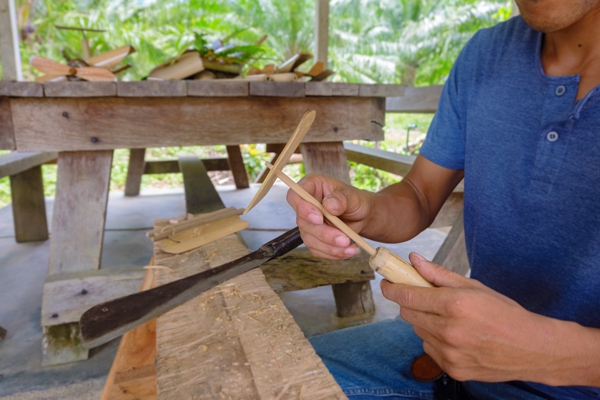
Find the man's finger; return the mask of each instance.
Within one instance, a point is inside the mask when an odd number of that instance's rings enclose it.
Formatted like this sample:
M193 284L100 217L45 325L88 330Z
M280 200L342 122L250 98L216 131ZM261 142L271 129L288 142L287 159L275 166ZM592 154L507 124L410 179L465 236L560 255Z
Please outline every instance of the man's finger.
M442 266L429 261L419 254L413 252L409 254L409 258L412 264L424 278L438 287L459 287L466 286L464 285L471 280L450 270Z

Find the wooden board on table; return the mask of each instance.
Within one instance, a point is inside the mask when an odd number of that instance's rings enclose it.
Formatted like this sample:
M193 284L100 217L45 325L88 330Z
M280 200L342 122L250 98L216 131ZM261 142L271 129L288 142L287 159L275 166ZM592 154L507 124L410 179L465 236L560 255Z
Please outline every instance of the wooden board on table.
M251 398L262 399L285 398L308 398L312 399L345 398L344 394L302 333L279 298L268 285L261 270L256 269L219 285L157 319L157 381L159 398L191 398L200 399L227 398ZM246 254L248 250L234 234L180 256L166 255L158 249L160 242L155 243L155 264L171 268L157 270L157 284L163 284L218 265Z
M239 97L221 98L188 97L184 98L93 98L11 99L13 127L17 146L21 151L42 151L99 150L106 149L219 144L234 145L245 143L280 143L286 141L298 122L298 118L311 108L317 111L317 117L305 140L312 142L323 142L358 139L371 140L383 140L383 132L372 132L373 103L371 98L304 97L252 98ZM378 111L376 125L385 125ZM199 109L204 117L200 124Z
M45 97L109 97L117 95L117 87L115 82L74 82L67 81L63 82L48 82L44 83L44 93Z

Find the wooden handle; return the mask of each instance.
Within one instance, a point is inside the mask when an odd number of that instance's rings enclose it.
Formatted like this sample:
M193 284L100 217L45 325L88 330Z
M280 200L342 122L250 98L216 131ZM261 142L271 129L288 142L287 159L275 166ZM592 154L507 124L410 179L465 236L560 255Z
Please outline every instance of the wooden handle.
M392 283L401 283L415 286L428 287L433 287L435 286L421 276L413 266L388 249L383 247L379 247L374 255L370 258L369 263L373 270L383 276Z
M276 175L280 179L295 192L306 201L317 207L330 222L339 229L358 245L366 251L372 256L376 254L376 249L372 246L361 237L336 216L329 213L323 206L323 205L307 192L299 185L286 175L283 171L274 169L273 165L266 163L267 167L271 169Z

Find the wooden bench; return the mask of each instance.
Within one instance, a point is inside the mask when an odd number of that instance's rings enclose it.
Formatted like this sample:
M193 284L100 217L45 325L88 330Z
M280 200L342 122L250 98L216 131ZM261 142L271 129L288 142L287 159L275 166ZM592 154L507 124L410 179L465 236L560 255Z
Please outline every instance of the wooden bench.
M141 184L141 179L144 174L156 174L177 173L181 172L179 160L169 160L145 161L145 155L146 149L130 149L130 155L127 175L125 187L125 196L135 196L139 195ZM244 189L249 187L249 181L247 172L245 168L241 151L239 146L226 146L228 158L211 158L202 160L207 171L222 171L231 170L232 172L235 184L238 189Z
M41 165L56 160L58 154L54 152L30 152L24 153L13 152L0 155L0 178L10 176L12 206L16 241L20 243L25 242L44 241L48 239L48 228L43 186L43 181Z
M281 291L305 288L307 271L315 268L314 263L298 263L307 255L302 251L293 255L266 263L261 270L256 269L226 282L195 298L168 313L125 334L122 339L100 400L134 398L145 399L158 398L217 398L222 395L226 398L340 398L345 398L341 390L312 348L272 288ZM248 250L238 235L231 235L186 254L172 255L160 251L156 244L152 264L161 265L160 269L148 270L141 289L147 289L225 262L245 254ZM187 211L195 214L215 211L225 207L207 174L205 164L195 155L180 155L178 163L184 178ZM331 283L318 279L307 279L314 285ZM337 274L344 266L331 272Z

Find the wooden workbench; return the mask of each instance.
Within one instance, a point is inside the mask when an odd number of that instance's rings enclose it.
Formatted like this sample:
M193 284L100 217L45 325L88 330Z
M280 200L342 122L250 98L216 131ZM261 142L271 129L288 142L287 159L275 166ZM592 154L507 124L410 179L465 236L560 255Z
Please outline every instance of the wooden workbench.
M249 82L233 81L156 81L101 83L79 82L46 83L0 82L0 148L21 151L59 151L57 188L52 225L48 281L45 286L42 312L44 366L87 358L87 351L78 344L78 317L87 306L134 290L142 275L136 271L122 271L118 274L106 274L99 270L113 153L113 149L195 145L237 145L245 143L285 143L306 110L315 108L317 116L301 147L308 173L323 173L349 182L348 169L342 141L351 139L382 140L385 115L385 97L403 96L404 87L399 85L346 84L325 82L305 83ZM364 296L364 284L336 285L335 296Z

